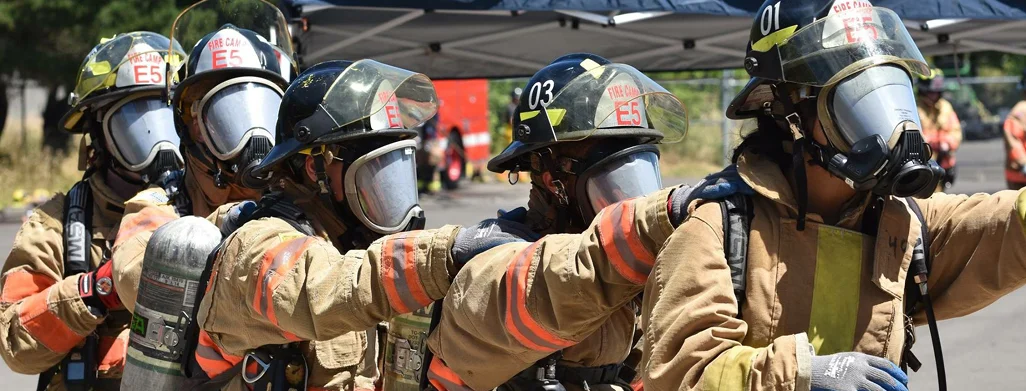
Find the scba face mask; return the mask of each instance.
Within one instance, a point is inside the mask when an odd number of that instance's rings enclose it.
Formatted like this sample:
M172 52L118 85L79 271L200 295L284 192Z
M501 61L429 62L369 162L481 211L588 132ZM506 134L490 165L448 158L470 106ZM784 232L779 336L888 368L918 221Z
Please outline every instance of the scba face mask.
M200 131L207 149L213 157L222 162L236 183L245 187L256 188L261 185L250 173L262 160L274 145L273 131L277 120L278 110L283 92L278 86L264 79L256 77L242 77L229 80L211 89L198 104L201 114L199 123ZM227 181L221 177L218 187L227 186Z
M630 147L608 155L584 170L577 181L577 197L586 196L587 202L580 202L581 214L585 221L593 220L597 212L609 205L620 201L649 194L662 189L658 148L654 145L649 144Z
M419 203L416 178L415 148L416 142L411 139L388 144L365 154L352 162L346 172L344 180L346 199L352 212L366 227L379 234L390 234L413 229L422 229L424 225L424 212Z
M156 181L166 172L182 169L184 163L179 151L179 138L175 128L172 110L159 95L131 95L115 103L107 110L102 119L102 127L108 149L118 163L128 170L138 174L144 182Z
M876 194L903 197L912 196L925 197L931 195L943 174L943 169L930 159L931 151L922 136L914 92L909 74L903 68L893 65L882 65L868 68L845 78L834 86L824 88L818 99L819 115L823 129L833 149L828 161L823 162L832 173L841 177L853 188L860 191L871 190Z

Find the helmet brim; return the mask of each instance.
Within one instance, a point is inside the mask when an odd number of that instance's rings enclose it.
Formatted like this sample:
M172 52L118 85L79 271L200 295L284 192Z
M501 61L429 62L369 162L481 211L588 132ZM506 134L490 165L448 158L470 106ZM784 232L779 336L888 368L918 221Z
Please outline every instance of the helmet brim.
M400 140L416 137L418 132L412 129L389 129L355 134L330 134L308 143L302 142L294 138L290 138L274 146L262 160L252 171L253 176L266 179L268 173L272 172L274 167L278 165L288 158L298 153L303 150L323 145L334 144L344 142L351 142L362 138L379 137L395 137Z
M514 141L501 152L490 160L487 165L488 170L497 173L516 170L517 165L524 154L556 144L588 140L598 138L623 138L640 139L645 144L661 142L664 133L654 129L637 127L639 128L606 128L585 132L579 132L575 134L565 134L563 139L525 143L520 141ZM530 167L521 167L522 171ZM580 137L576 139L572 139L575 135ZM567 139L569 135L571 139Z
M725 115L728 119L737 120L752 118L761 113L764 99L752 99L755 92L761 88L768 88L769 80L753 76L739 93L732 100L727 108Z

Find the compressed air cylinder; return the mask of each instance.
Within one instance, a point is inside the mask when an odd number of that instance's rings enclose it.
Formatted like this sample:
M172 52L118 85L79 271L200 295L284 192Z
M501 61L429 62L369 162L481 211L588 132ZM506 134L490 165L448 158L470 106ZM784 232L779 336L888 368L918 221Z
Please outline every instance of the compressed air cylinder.
M433 308L437 302L411 313L398 316L390 319L385 347L382 380L382 391L420 391L420 381L422 372L428 367L429 363L425 362L425 354L427 350L427 338L429 334Z
M121 384L121 390L144 390L151 391L184 389L185 383L180 356L186 345L185 336L196 301L201 276L208 258L222 239L220 230L207 220L192 216L186 216L168 223L156 230L149 241L144 256L137 301L130 328L130 338L125 368Z

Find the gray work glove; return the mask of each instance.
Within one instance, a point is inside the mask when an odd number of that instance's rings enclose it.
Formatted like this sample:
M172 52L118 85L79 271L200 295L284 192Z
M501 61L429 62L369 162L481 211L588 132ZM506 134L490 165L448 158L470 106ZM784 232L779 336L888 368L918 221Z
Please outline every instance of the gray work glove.
M725 198L735 194L753 195L754 191L740 176L735 166L729 166L722 171L711 174L693 187L682 185L674 190L671 194L668 206L668 210L672 224L677 227L686 219L688 212L687 208L690 201L697 199L708 200L716 200Z
M473 226L462 227L458 232L451 250L452 255L457 267L461 267L477 255L485 251L500 245L513 242L536 241L542 236L530 230L527 225L514 221L498 218L485 220Z
M248 200L247 201L243 201L231 207L224 218L220 227L222 237L226 237L242 226L246 222L251 218L252 214L256 211L258 206L256 202Z
M812 357L811 391L908 391L907 385L908 379L906 374L895 364L883 358L855 352L846 352Z

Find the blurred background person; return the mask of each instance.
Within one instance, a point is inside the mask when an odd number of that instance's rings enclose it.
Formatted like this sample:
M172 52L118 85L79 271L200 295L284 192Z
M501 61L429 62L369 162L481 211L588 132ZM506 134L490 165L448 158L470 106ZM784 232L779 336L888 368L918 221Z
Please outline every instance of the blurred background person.
M956 165L955 153L962 142L962 129L960 121L951 103L942 96L945 91L945 80L941 69L934 68L929 76L921 78L918 84L917 104L919 116L922 123L922 133L925 140L931 147L933 153L932 157L945 171L945 175L938 184L937 191L943 191L954 183L956 172Z

